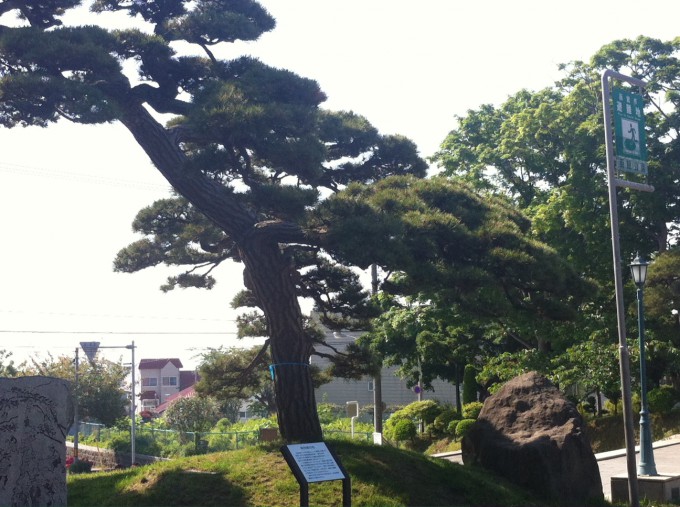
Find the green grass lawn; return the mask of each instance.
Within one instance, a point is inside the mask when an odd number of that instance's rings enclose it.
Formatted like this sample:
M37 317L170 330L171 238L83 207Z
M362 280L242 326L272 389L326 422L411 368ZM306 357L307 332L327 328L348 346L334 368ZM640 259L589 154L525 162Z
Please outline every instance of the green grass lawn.
M120 506L299 506L299 487L283 458L277 446L259 446L240 450L179 459L147 466L111 472L68 476L68 503L71 507ZM457 465L441 459L427 457L422 453L339 440L328 443L339 456L352 479L352 505L357 506L490 506L496 507L546 505L510 484L479 469ZM623 431L620 415L590 422L588 430L595 452L621 447ZM310 484L310 504L316 506L342 505L342 481ZM680 432L680 414L654 418L655 439Z
M180 459L147 466L111 472L74 475L68 477L68 505L72 507L85 506L295 506L299 505L299 487L277 447L268 446ZM334 440L328 444L337 453L352 479L352 505L357 506L528 506L542 504L504 481L478 470L403 450ZM317 506L336 506L342 504L342 481L310 484L310 504Z

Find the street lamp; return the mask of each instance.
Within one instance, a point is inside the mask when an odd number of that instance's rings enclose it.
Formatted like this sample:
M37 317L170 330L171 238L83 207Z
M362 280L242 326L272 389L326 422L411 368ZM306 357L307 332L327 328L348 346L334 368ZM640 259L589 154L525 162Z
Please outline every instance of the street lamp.
M73 455L75 459L79 459L79 431L80 427L79 420L79 409L80 397L79 390L80 392L79 381L79 350L76 346L75 353L75 359L74 394L74 415L75 429L73 445Z
M630 267L633 280L637 288L638 321L639 337L640 361L641 404L640 419L640 463L638 467L638 475L654 476L658 475L654 461L652 441L647 398L646 356L644 330L643 288L646 280L647 270L649 264L637 254L636 258L631 262Z
M103 348L123 348L131 350L131 401L130 405L131 425L131 465L134 466L135 462L136 418L135 384L135 345L133 340L130 345L120 346L100 346L100 342L81 342L80 344L89 360L92 365L98 349Z

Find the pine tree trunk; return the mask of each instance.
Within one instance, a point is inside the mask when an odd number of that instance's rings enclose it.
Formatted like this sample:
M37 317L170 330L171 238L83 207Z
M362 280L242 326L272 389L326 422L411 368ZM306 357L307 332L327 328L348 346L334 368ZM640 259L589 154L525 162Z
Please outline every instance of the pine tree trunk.
M273 371L279 429L284 440L288 442L309 442L323 440L322 432L317 412L313 384L309 364L312 347L311 339L306 335L303 327L302 314L297 297L293 277L296 273L294 268L280 251L278 244L258 239L245 241L241 249L241 256L246 267L249 288L254 292L261 305L268 324L272 364L269 371Z
M217 225L237 243L245 266L249 285L262 307L268 326L274 374L274 383L280 432L286 442L308 442L322 440L322 432L317 412L309 361L313 343L304 331L294 280L295 270L280 249L280 243L304 241L303 233L295 223L273 222L261 222L228 191L209 178L186 167L184 154L179 148L176 140L141 106L128 103L128 109L121 120L174 189Z

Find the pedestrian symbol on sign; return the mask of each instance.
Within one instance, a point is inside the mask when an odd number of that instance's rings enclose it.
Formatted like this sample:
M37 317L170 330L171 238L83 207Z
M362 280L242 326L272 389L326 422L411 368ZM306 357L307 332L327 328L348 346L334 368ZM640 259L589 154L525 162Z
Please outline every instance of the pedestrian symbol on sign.
M639 127L638 122L626 119L621 119L624 135L624 140L622 148L623 154L626 155L640 156L640 146L637 134Z
M645 131L644 102L641 95L616 87L613 94L614 106L614 121L616 145L616 168L621 171L647 175L647 161Z

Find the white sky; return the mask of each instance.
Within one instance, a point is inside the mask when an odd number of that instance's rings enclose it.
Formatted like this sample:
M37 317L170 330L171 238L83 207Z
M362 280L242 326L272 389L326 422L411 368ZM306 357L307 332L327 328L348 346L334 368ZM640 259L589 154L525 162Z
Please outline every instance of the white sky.
M196 366L194 355L209 346L235 345L235 315L228 303L241 286L241 267L224 266L217 272L218 284L212 291L178 290L164 295L158 289L170 272L163 267L132 275L111 272L115 252L136 238L130 227L137 210L168 194L168 187L121 125L86 127L63 123L44 129L0 129L0 349L10 350L18 361L35 354L72 354L80 341L100 341L103 346L124 346L136 340L136 358L179 357L187 368ZM588 58L604 44L618 38L646 35L668 41L679 34L680 4L676 0L643 2L599 0L563 2L516 0L478 0L470 3L457 0L346 0L267 0L260 2L277 18L277 28L259 41L227 50L225 57L244 50L268 63L317 80L329 98L327 108L352 110L367 117L383 133L400 133L414 140L424 156L432 155L455 124L454 117L485 103L498 104L521 88L536 89L551 85L559 76L558 63ZM129 351L111 350L104 355L129 361Z

